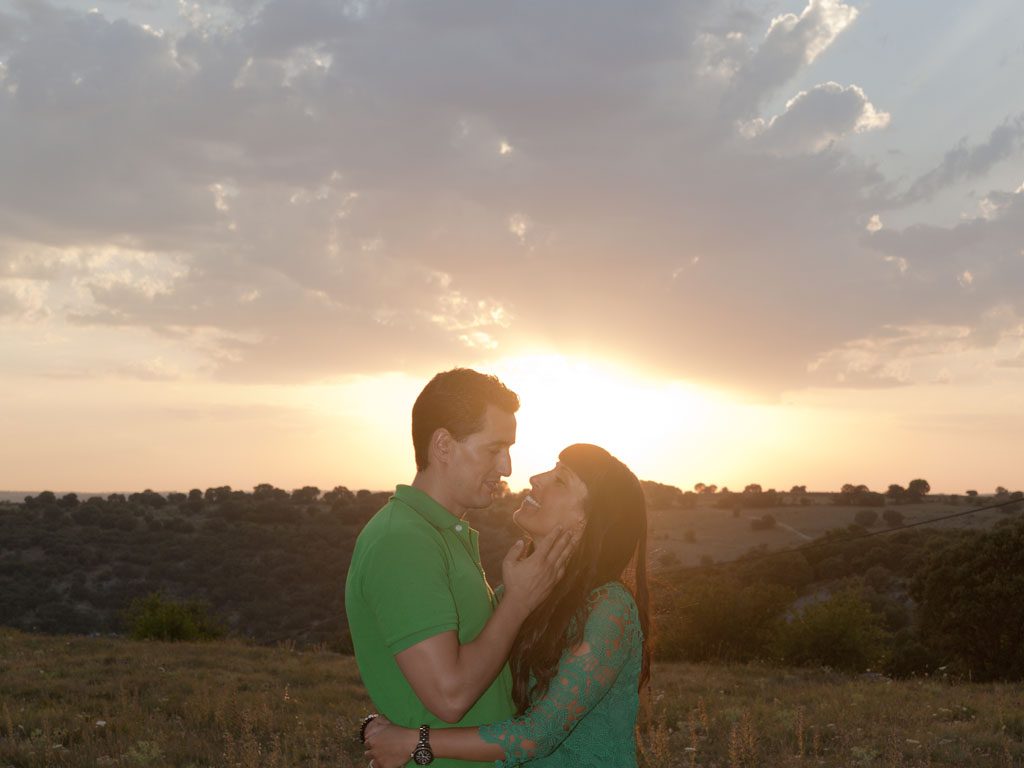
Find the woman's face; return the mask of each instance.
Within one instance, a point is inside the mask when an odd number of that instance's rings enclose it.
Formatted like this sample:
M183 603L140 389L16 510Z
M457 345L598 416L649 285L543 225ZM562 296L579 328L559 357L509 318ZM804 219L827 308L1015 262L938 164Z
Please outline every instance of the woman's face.
M570 469L559 461L552 470L531 477L531 490L513 516L514 521L525 533L538 540L559 525L563 530L576 529L581 530L586 520L583 505L587 492L586 484Z

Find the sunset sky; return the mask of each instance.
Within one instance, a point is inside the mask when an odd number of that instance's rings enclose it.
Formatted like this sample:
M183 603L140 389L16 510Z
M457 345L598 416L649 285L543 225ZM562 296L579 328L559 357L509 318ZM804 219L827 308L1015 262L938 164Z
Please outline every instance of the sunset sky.
M0 489L80 492L255 485L386 488L413 476L408 412L432 373L462 364L497 373L523 398L511 486L519 489L570 441L598 441L647 478L690 488L695 482L833 491L848 481L880 489L921 476L943 492L1024 487L1024 4L1017 0L798 1L696 0L489 2L482 0L226 0L212 3L160 0L0 0Z

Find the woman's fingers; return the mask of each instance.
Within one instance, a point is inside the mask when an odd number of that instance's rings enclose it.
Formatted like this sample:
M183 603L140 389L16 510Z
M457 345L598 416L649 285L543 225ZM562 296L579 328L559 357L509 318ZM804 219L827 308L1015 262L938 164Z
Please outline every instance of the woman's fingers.
M561 538L564 532L560 526L557 526L549 532L535 543L534 551L531 556L543 559L550 559L556 545Z
M576 537L572 530L565 530L560 535L557 541L553 544L550 556L559 567L563 567L573 552L577 543Z

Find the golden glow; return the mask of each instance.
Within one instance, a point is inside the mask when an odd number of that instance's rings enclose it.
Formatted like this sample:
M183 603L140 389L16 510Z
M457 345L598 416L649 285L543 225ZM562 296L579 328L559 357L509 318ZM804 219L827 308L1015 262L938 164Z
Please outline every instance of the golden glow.
M602 446L631 466L642 477L650 477L665 455L671 455L676 465L685 465L699 448L698 442L686 440L686 436L704 432L720 405L713 396L694 387L672 382L658 382L632 374L611 364L553 354L538 354L505 359L488 368L520 395L517 442L513 452L513 473L508 482L513 489L527 487L530 475L551 468L562 448L576 442L588 442Z

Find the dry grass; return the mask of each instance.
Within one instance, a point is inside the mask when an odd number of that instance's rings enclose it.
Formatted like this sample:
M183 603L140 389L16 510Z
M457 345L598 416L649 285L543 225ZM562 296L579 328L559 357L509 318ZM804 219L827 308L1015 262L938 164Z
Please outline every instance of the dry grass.
M714 666L676 664L655 666L652 714L641 729L645 761L649 768L704 766L726 768L813 766L903 768L939 767L1020 768L1024 765L1024 690L1018 685L985 685L953 684L939 680L888 681L883 678L854 678L818 670L775 669L756 666Z
M229 642L206 644L138 643L120 639L47 637L0 629L0 768L121 766L125 767L257 768L362 765L361 750L352 737L360 717L371 708L351 658L324 652L298 653L290 647L260 648ZM894 682L853 678L817 671L665 664L655 666L653 696L641 729L643 762L650 768L682 767L731 768L810 766L909 768L932 766L1024 768L1024 690L1012 685L953 685L939 680Z
M0 628L0 768L48 766L214 767L362 766L361 751L351 736L370 707L352 658L329 653L297 653L289 648L269 649L228 642L209 644L143 643L117 639L52 637L24 634Z

